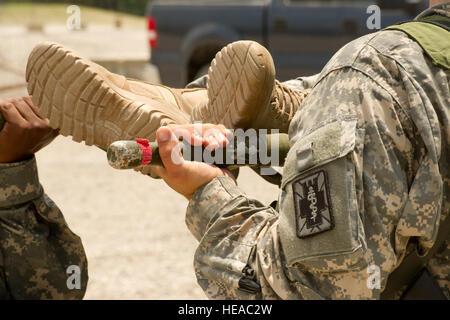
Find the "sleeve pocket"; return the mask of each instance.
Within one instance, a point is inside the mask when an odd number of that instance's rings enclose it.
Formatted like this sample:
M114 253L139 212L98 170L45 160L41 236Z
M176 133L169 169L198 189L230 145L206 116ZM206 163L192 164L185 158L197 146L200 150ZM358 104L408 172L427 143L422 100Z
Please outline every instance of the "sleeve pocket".
M360 269L366 266L366 249L364 232L361 221L355 182L361 174L357 170L356 162L362 162L362 155L365 131L356 127L356 117L345 117L317 126L297 139L287 157L283 174L282 189L282 197L280 205L280 237L283 250L286 256L289 267L302 266L314 271L327 272L338 272L354 269Z

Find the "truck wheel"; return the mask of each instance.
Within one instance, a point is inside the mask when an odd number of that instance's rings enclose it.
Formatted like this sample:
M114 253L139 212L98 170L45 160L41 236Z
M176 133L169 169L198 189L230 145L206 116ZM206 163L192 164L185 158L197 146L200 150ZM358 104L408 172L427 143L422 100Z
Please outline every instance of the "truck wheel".
M207 75L210 67L210 64L206 64L200 67L195 75L195 78L193 79L197 79L205 75Z

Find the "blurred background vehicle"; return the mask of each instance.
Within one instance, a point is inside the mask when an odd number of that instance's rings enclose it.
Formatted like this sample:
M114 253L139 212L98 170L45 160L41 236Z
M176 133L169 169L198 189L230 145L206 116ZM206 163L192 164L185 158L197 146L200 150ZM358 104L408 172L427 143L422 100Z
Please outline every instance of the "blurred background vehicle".
M230 42L243 39L257 41L266 47L274 57L278 80L287 80L302 76L318 73L337 50L350 41L365 34L376 31L367 28L367 21L371 14L366 12L369 5L376 4L381 8L381 28L403 21L411 19L426 7L426 1L414 0L290 0L209 0L174 1L161 0L150 2L147 9L149 36L149 42L152 52L152 63L158 67L163 84L175 87L181 87L208 71L209 64L219 50Z

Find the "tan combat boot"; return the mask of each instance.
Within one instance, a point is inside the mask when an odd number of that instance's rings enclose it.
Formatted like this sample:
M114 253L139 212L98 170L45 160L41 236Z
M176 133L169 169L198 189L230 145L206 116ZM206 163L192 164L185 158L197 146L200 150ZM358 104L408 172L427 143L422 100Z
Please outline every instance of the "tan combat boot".
M291 90L273 79L275 72L271 56L263 47L254 42L240 41L227 46L216 57L209 71L208 89L174 89L159 85L126 78L109 72L104 68L55 43L43 43L35 47L29 57L26 75L28 91L43 117L48 118L52 127L60 129L60 133L65 136L72 136L75 141L106 148L114 141L141 138L154 140L157 129L161 126L171 124L184 124L199 120L205 123L221 123L230 128L276 128L286 133L290 121L305 93ZM150 167L140 169L145 175L151 172Z
M217 54L210 67L207 86L208 100L192 110L191 121L200 121L210 123L223 124L229 128L279 129L283 134L288 132L289 124L299 106L309 91L296 91L275 80L275 69L273 60L270 54L262 45L252 41L238 41L228 45Z
M156 131L160 126L170 124L184 124L189 123L192 110L199 102L206 99L206 89L174 89L159 85L126 78L122 76L111 73L104 68L55 43L42 43L35 47L30 55L27 66L26 79L28 83L28 92L32 97L33 103L39 106L41 116L50 119L50 123L53 128L59 128L62 135L67 136L72 136L74 141L80 142L84 140L87 145L94 145L105 148L111 143L117 140L140 138L154 140Z

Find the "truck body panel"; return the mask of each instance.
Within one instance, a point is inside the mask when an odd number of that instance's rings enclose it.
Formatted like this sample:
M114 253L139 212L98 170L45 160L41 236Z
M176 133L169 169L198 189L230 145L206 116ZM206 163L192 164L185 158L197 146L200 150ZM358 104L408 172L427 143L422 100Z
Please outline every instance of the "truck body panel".
M254 40L265 46L273 56L277 72L277 80L286 80L319 72L336 51L353 39L378 30L372 30L367 27L367 22L371 14L367 9L374 1L362 0L332 1L322 0L244 0L238 1L212 0L210 1L191 1L187 3L172 1L156 1L149 4L147 13L156 21L157 37L157 47L152 50L152 63L157 66L163 83L175 87L182 87L205 71L217 52L229 43L238 40ZM413 6L401 7L408 0L395 0L396 3L379 0L378 4L382 5L381 18L381 28L403 21L410 20L426 6L426 0Z

